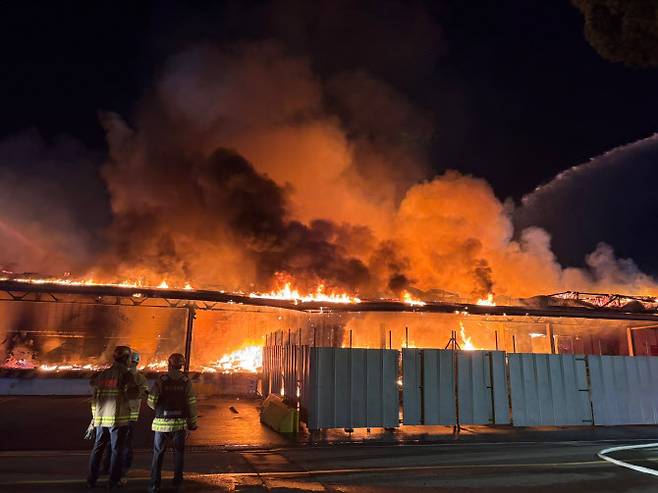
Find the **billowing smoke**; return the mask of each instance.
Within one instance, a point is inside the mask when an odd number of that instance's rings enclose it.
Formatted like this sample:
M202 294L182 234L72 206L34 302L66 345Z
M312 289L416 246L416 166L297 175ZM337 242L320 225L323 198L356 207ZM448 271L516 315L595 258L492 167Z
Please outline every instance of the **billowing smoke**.
M405 289L437 299L449 292L473 300L492 292L499 296L526 296L569 289L647 292L656 289L653 281L628 260L617 260L609 246L599 245L580 268L563 268L551 249L551 238L536 219L512 225L513 206L500 201L486 182L451 170L430 180L426 143L433 133L433 122L395 89L361 69L320 78L307 58L292 54L276 42L258 42L223 48L209 45L193 47L174 56L164 68L152 92L145 97L133 123L112 112L101 115L107 133L109 156L101 171L110 197L112 222L101 234L85 226L68 203L59 221L32 222L24 217L14 229L37 244L45 254L22 257L19 240L8 240L14 250L4 253L6 259L18 258L28 271L58 264L79 274L109 281L138 280L154 285L165 279L171 284L247 291L269 289L278 272L292 275L303 290L321 283L368 296L396 296ZM60 197L63 193L13 187L9 177L2 185L22 192L11 203L51 203L43 197ZM57 217L60 201L53 201L47 217ZM532 199L528 199L517 217L527 217ZM103 244L100 254L91 246ZM3 210L2 221L12 217Z
M515 228L521 230L532 225L539 226L552 233L552 246L560 262L572 265L584 265L590 268L601 289L610 289L614 286L626 286L633 290L647 291L652 284L647 277L640 274L637 266L629 259L615 263L611 247L605 244L613 245L623 257L632 255L638 263L653 272L658 272L658 265L654 254L656 196L654 188L658 158L658 137L654 136L622 146L561 173L550 182L538 188L523 198L521 206L514 211ZM588 252L595 252L590 255L584 256Z
M151 101L145 105L135 129L131 129L115 114L104 118L112 158L103 172L111 193L115 221L109 233L113 247L103 261L107 272L116 272L127 277L164 278L232 288L247 288L270 281L275 272L288 272L303 281L318 282L358 289L370 281L364 261L373 234L360 224L374 225L383 206L393 211L396 189L380 190L371 196L366 191L378 181L367 182L355 167L349 143L336 118L323 111L321 83L315 79L305 61L284 55L275 45L259 43L224 52L210 47L188 51L171 60ZM383 222L376 229L384 231L389 226Z

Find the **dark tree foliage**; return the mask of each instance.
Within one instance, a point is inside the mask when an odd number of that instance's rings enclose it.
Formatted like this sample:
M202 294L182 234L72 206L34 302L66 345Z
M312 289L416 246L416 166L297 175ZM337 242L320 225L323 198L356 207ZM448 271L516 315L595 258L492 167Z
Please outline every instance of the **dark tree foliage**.
M658 66L658 0L572 0L573 4L581 11L585 19L585 36L594 49L603 57L614 62L621 62L628 65L644 67Z

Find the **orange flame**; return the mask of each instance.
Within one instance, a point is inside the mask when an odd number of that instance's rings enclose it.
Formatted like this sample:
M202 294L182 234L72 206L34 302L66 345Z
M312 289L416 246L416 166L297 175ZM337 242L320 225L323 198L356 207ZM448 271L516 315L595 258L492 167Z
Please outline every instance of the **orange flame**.
M226 373L244 372L253 373L257 373L262 367L262 347L257 345L251 345L222 356L216 363L211 366L204 366L201 371L213 373L217 372Z
M459 324L460 326L460 336L462 341L460 345L461 349L469 351L478 349L477 348L473 343L471 337L466 336L465 331L465 329L463 324L460 320Z
M406 304L413 306L423 306L427 304L423 301L412 296L408 291L404 291L401 297L401 301Z
M107 282L94 280L93 278L76 280L68 277L59 278L55 277L42 278L5 276L0 278L0 281L13 281L30 284L54 284L66 286L110 286L119 287L142 288L149 288L170 289L169 283L163 279L159 285L153 286L137 280L125 280L121 282ZM186 281L182 289L189 290L194 289L190 283ZM171 286L177 289L178 286Z
M317 302L340 303L360 303L361 301L358 297L348 295L347 293L334 291L326 292L326 287L322 282L318 285L313 293L301 294L298 288L293 287L294 280L285 280L281 286L268 293L259 293L253 292L248 295L252 298L284 300L290 300L296 302ZM279 279L286 277L282 274L276 274Z
M486 298L482 298L477 300L476 304L478 305L485 306L496 306L493 293L489 293Z

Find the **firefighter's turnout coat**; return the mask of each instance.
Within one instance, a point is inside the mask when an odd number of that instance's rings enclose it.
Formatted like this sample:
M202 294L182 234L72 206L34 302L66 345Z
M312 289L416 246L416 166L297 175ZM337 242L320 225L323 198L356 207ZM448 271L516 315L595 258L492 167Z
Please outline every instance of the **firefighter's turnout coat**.
M197 422L196 396L193 391L191 382L188 376L184 374L179 370L169 369L167 374L161 376L155 381L149 394L147 402L148 406L155 410L155 417L152 423L152 430L159 432L170 432L196 428Z
M125 365L115 362L111 367L96 374L89 380L93 390L93 395L91 405L92 419L94 426L110 427L127 425L130 419L130 407L129 400L138 397L139 393L134 376Z
M148 390L148 385L146 377L140 372L135 369L129 369L134 376L135 384L138 390L138 397L134 399L129 399L130 417L130 421L134 422L138 421L141 407L142 400L147 396Z

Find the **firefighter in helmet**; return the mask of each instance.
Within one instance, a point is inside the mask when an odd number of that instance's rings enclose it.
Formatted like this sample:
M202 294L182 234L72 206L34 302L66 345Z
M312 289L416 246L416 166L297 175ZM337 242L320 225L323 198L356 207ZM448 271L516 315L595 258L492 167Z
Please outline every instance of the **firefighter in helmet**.
M140 354L135 350L131 348L130 364L128 368L134 377L136 385L139 391L139 395L134 399L129 399L130 417L122 454L122 478L126 476L132 465L133 457L133 440L136 424L139 418L142 400L148 395L148 384L146 378L137 368L140 361ZM101 475L110 473L111 444L109 442L103 460L103 464L101 468ZM122 483L126 482L125 478Z
M88 487L94 487L98 479L101 457L109 441L111 450L109 477L109 489L119 486L122 472L122 453L129 427L130 415L129 400L137 398L139 394L134 375L128 370L131 354L129 346L117 346L113 353L113 362L112 366L94 375L90 381L93 391L91 406L93 424L95 428L95 439L90 458L87 482Z
M185 438L188 430L197 430L196 400L189 377L181 371L186 363L183 354L175 353L168 358L168 372L158 378L153 385L148 397L147 403L156 413L151 427L154 432L154 446L149 491L158 492L160 487L162 463L167 446L171 442L173 446L175 467L173 484L177 490L182 489Z

